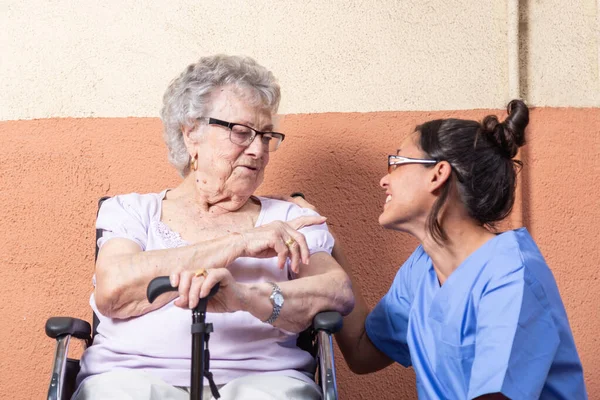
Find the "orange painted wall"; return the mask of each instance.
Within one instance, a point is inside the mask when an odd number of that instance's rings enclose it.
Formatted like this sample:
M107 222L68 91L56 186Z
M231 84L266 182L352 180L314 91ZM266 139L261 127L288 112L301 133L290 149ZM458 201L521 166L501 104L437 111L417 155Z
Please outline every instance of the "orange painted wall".
M0 122L0 316L0 399L42 399L47 389L54 343L45 337L43 328L46 318L53 315L69 315L89 319L88 300L93 270L94 224L97 198L106 194L157 191L177 184L179 177L166 161L166 151L162 142L160 122L156 119L132 118L128 119L56 119ZM383 230L376 222L384 200L378 181L385 170L387 154L395 149L401 138L419 122L449 115L479 119L487 114L485 110L454 112L406 112L286 115L284 126L289 135L281 148L272 159L261 194L303 191L329 218L330 225L344 240L362 289L371 306L385 293L398 267L414 248L415 242L404 235ZM598 301L600 297L600 251L597 242L600 217L598 177L600 173L600 109L537 109L532 112L529 143L522 153L526 166L522 176L524 221L538 243L557 279L584 366L590 398L600 398L600 315ZM384 399L415 398L414 372L395 366L372 376L353 376L338 356L338 381L343 399Z

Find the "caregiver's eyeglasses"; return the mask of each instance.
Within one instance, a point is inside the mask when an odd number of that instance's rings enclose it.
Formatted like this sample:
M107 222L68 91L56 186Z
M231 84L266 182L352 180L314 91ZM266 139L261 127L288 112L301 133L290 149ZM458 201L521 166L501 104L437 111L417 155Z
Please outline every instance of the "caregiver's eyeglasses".
M406 164L429 164L431 165L439 163L437 160L427 159L421 159L405 157L397 155L388 155L388 174L394 171L399 165Z
M262 132L242 124L234 123L229 122L213 118L205 117L201 117L197 119L207 119L209 125L217 125L225 127L229 129L229 138L231 142L238 145L247 147L251 144L257 135L260 135L262 144L267 147L269 153L276 151L281 143L286 138L284 134L276 132Z

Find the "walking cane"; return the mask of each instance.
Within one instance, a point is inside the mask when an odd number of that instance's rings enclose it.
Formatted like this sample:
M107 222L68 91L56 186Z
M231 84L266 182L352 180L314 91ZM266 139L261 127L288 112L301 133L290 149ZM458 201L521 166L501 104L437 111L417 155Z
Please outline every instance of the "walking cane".
M208 348L208 343L210 334L213 330L212 323L205 323L207 305L209 298L215 295L219 289L219 282L211 290L208 296L200 299L199 304L192 310L192 347L191 384L191 400L202 400L203 396L203 380L205 375L208 379L211 392L214 398L218 399L220 396L216 385L214 382L212 374L209 370L210 354ZM149 284L147 290L147 297L150 303L162 294L171 291L177 291L179 288L171 286L168 276L154 278Z

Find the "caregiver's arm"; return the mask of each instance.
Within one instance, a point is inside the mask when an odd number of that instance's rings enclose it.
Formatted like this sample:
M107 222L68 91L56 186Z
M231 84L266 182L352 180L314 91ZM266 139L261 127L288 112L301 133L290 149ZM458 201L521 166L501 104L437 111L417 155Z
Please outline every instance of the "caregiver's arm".
M354 308L349 314L344 317L343 326L342 330L335 335L339 347L347 363L352 371L357 374L365 374L377 371L390 365L393 361L387 356L375 347L366 333L365 322L370 311L360 291L355 278L352 273L350 266L343 250L341 242L336 238L334 247L331 255L343 269L350 278L354 297ZM305 197L273 196L278 199L293 202L303 208L310 209L318 213L315 207L303 198Z
M332 255L336 260L344 269L351 279L355 300L355 305L353 311L345 317L342 330L335 335L339 347L347 363L352 371L357 374L366 374L380 370L390 365L393 361L387 356L375 347L369 338L366 332L365 325L366 318L370 311L360 291L355 278L351 272L349 264L344 252L340 241L336 240Z

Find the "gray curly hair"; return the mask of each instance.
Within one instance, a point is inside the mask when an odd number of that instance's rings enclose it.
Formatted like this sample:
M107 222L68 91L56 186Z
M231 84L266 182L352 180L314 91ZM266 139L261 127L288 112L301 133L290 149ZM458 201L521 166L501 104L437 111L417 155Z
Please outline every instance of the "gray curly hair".
M201 58L197 63L190 65L175 79L171 82L163 97L163 106L161 112L161 117L163 124L163 134L169 153L169 161L179 172L184 178L189 172L189 165L190 157L183 138L182 127L194 124L196 119L206 114L210 108L210 96L214 89L222 86L231 85L244 90L245 98L254 105L267 109L274 115L277 111L280 100L280 87L272 73L253 59L248 57L220 55Z

